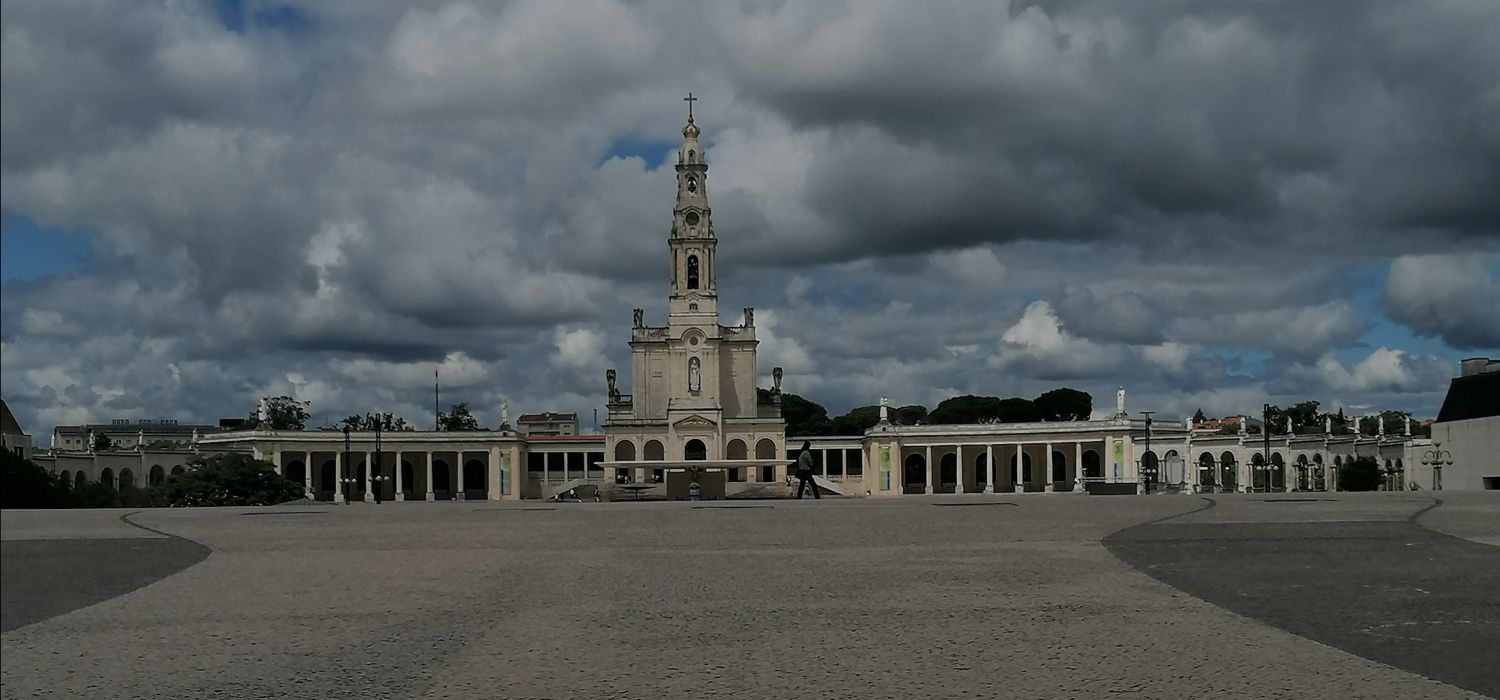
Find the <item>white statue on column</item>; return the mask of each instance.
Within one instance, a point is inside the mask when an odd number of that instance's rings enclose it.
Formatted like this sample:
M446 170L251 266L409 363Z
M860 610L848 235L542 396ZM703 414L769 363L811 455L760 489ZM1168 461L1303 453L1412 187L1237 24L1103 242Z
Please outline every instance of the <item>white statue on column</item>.
M1286 418L1286 430L1288 435L1293 435L1294 431L1292 418L1289 414Z
M1404 427L1403 432L1404 436L1409 437L1411 436L1411 418L1409 414L1404 417Z
M1325 435L1331 435L1331 416L1325 416Z
M879 404L879 422L884 423L889 422L888 411L889 402L886 396L882 395Z
M199 429L196 427L194 427L191 439L191 444L196 445L199 441Z
M268 422L268 405L266 397L262 397L259 404L258 415L258 429L268 429L267 420Z
M1239 425L1239 433L1242 437L1248 434L1248 430L1247 426L1248 422L1248 417L1244 416L1240 416Z
M1116 395L1117 411L1117 416L1127 416L1125 406L1125 390L1122 385L1118 390Z
M93 430L89 430L86 437L87 442L86 447L87 451L91 453L95 451L95 434Z
M1384 417L1382 413L1378 417L1378 436L1383 437L1385 434Z
M500 426L502 430L509 429L508 408L508 399L502 399L500 414Z
M144 433L143 429L138 429L138 433L136 446L139 449L143 448L145 444L144 441Z

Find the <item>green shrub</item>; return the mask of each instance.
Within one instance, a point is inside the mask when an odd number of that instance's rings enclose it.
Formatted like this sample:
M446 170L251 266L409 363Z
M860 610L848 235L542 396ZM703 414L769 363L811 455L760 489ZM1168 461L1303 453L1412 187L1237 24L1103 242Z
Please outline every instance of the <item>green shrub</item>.
M1362 456L1346 462L1337 470L1337 478L1339 490L1344 491L1373 491L1378 489L1382 482L1383 476L1381 468L1378 462L1374 457Z
M185 506L235 506L272 505L299 499L305 495L303 485L286 479L275 472L273 464L242 453L230 453L196 458L188 462L186 472L168 477L163 488L161 502L174 507Z

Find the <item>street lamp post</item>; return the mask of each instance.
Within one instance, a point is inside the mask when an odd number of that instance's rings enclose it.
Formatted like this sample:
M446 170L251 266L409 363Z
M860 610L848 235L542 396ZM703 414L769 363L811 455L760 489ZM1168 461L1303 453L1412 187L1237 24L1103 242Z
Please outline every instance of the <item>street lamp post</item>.
M1263 421L1261 430L1263 435L1263 446L1264 489L1266 493L1270 493L1272 489L1272 466L1270 442L1271 412L1269 402L1263 405Z
M343 474L338 475L338 480L344 484L344 495L346 506L350 503L354 485L358 481L351 476L353 472L350 460L350 426L346 424L343 428L344 440L343 469Z
M373 500L376 505L381 504L381 484L391 478L384 475L381 467L382 461L381 439L382 437L381 426L377 423L375 427L375 444L374 463L368 471L370 486L373 492Z
M1151 455L1150 439L1151 441L1152 415L1156 411L1141 411L1145 418L1145 450L1139 462L1138 470L1140 471L1143 485L1143 493L1150 494L1150 486L1149 473L1146 464L1146 455Z
M1432 485L1432 490L1437 491L1442 490L1442 470L1444 466L1451 466L1453 462L1451 451L1442 450L1440 442L1434 441L1432 450L1424 452L1422 459L1422 464L1431 466L1433 470Z

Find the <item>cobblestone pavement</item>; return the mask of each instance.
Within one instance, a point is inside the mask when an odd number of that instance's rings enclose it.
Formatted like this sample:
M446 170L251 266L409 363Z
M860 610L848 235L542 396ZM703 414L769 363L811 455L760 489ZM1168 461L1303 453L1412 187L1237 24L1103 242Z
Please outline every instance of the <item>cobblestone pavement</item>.
M683 503L524 504L422 503L257 509L145 510L131 520L213 548L208 559L142 588L2 634L0 695L8 697L382 697L386 698L729 697L762 698L1058 697L1431 698L1479 697L1468 691L1304 638L1182 592L1118 559L1103 543L1112 532L1199 509L1205 501L1189 496L1113 497L1031 494L884 500L775 501L772 508ZM1400 523L1426 504L1399 494L1319 495L1329 501L1283 504L1245 496L1216 497L1217 507L1147 527L1165 530L1205 521L1249 528L1311 520ZM1478 541L1500 529L1500 500L1472 500L1450 526ZM4 530L67 539L73 512L6 514ZM1380 552L1400 568L1400 552ZM98 540L92 524L78 536Z

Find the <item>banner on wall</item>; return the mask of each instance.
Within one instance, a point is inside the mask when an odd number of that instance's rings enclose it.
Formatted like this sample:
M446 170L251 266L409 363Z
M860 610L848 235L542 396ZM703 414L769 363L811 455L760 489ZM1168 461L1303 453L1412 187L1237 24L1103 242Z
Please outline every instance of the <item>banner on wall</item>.
M1123 480L1123 466L1125 459L1125 446L1123 440L1115 440L1113 452L1114 454L1114 480L1118 482Z
M500 494L509 496L510 492L511 464L511 456L509 451L503 451L501 455L500 482Z
M889 446L881 446L879 459L880 469L880 490L890 490L891 486L891 456Z

